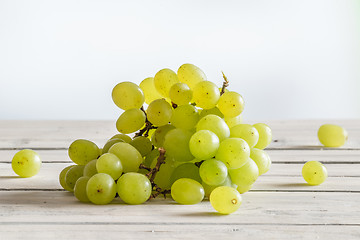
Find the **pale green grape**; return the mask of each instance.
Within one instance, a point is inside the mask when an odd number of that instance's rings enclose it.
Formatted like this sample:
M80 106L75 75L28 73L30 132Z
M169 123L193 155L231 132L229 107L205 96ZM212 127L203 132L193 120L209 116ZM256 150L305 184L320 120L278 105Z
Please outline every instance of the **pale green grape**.
M162 98L162 97L158 91L156 89L154 83L154 79L153 77L149 77L145 79L139 84L139 86L144 93L145 101L148 105L149 104L154 100Z
M104 173L108 174L115 180L117 180L121 175L123 171L123 169L122 164L120 160L115 154L109 153L105 153L98 158L96 162L96 168L98 173Z
M82 177L80 177L76 182L74 188L74 195L79 201L84 202L90 202L89 198L87 197L86 188L88 181L91 178L84 176Z
M228 138L221 142L218 150L215 156L217 158L216 159L220 160L225 163L226 166L230 169L236 169L242 167L250 158L250 149L248 145L245 140L238 138Z
M250 157L257 165L259 170L259 175L261 175L265 173L270 169L271 165L271 160L268 154L263 150L255 148L251 148Z
M230 130L229 128L223 119L216 115L215 115L210 114L200 119L196 127L196 131L203 130L209 130L216 134L221 142L222 141L230 136Z
M75 163L79 165L84 165L88 163L90 161L97 158L100 154L100 150L96 144L88 140L82 139L78 139L71 143L68 150L68 154L71 160Z
M175 160L175 161L184 162L190 161L194 159L194 157L191 153L189 147L189 143L192 132L181 129L176 128L172 130L171 130L166 134L164 142L164 147L166 151L167 156L169 156Z
M154 80L154 84L156 89L162 96L166 98L169 97L169 93L170 89L174 84L179 82L179 80L175 72L170 69L166 69L168 68L158 71L155 75Z
M116 127L118 131L125 134L132 133L139 130L145 123L146 119L145 113L142 110L133 108L134 109L129 109L122 113L118 119L116 123Z
M125 134L119 133L121 134L117 134L110 138L112 139L109 140L116 139L120 139L124 141L125 142L129 143L132 139L131 137Z
M223 113L225 117L233 117L237 116L241 114L244 108L244 101L242 97L239 93L231 91L228 91L221 95L221 96L218 102L218 106L219 110Z
M220 97L220 93L216 85L213 83L209 81L202 81L198 83L194 86L193 93L193 100L196 104L196 106L205 109L210 109L215 107L218 102Z
M302 169L302 174L305 181L311 185L318 185L324 182L326 179L328 175L326 167L321 163L317 161L309 161L305 163Z
M66 190L68 191L72 191L71 188L69 188L66 184L65 177L68 170L73 166L75 165L71 165L66 167L60 172L59 177L59 182L62 187Z
M196 204L202 201L204 197L204 190L201 184L198 182L192 179L186 178L180 178L173 183L171 187L171 195L172 197L177 203L189 205L190 204Z
M233 117L224 117L224 119L226 123L229 127L230 129L236 125L241 124L243 120L242 121L242 116L240 113L240 115Z
M162 99L157 99L150 103L147 109L147 115L148 119L153 125L158 126L162 126L168 124L170 120L172 113L172 108L171 106L166 100Z
M228 171L226 165L222 162L218 160L214 159L209 159L204 161L201 165L199 169L199 173L202 180L204 182L209 185L218 185L225 181L225 180L228 175Z
M222 183L218 185L209 185L204 182L202 182L202 185L204 189L205 193L205 197L209 198L212 191L216 188L220 186L227 186L232 187L233 184L232 183L229 174Z
M187 104L192 100L192 91L188 86L187 84L183 83L176 83L170 88L169 92L169 96L172 102L178 105L178 106L182 105Z
M123 168L123 172L137 172L139 169L139 165L142 163L143 159L141 155L137 149L128 143L127 143L120 142L115 144L109 149L109 153L112 153L116 155L120 160Z
M325 124L321 126L320 127L318 131L318 138L321 143L326 147L340 147L345 144L348 138L348 134L346 130L342 127L337 125L329 124Z
M259 139L259 134L256 128L249 124L238 124L230 129L230 137L237 138L241 138L245 140L248 143L249 147L254 147L257 143Z
M151 138L151 140L152 144L156 147L162 147L165 139L166 134L171 130L176 128L172 125L168 124L161 126L157 128Z
M39 155L34 151L30 149L24 149L19 151L14 155L14 156L12 160L12 168L15 173L21 177L31 177L35 175L39 172L41 165L42 162Z
M180 66L177 72L178 77L180 81L181 82L185 83L192 89L194 88L196 84L202 81L206 81L207 79L206 75L205 74L201 69L196 66L192 64L184 64Z
M109 203L115 198L116 194L116 184L113 178L109 175L105 173L97 173L89 179L86 188L86 192L89 199L92 203L100 205L108 204Z
M182 105L177 107L173 112L170 121L171 124L177 128L186 129L191 129L195 128L196 125L199 120L199 115L198 111L194 106L187 104L186 105Z
M139 108L143 105L145 98L143 93L139 86L138 87L135 83L129 82L121 82L114 87L112 93L112 98L115 104L120 108L124 110L126 110L134 108Z
M84 165L74 165L66 172L65 179L65 183L69 190L69 191L73 192L75 184L78 179L83 176Z
M196 158L200 160L203 160L208 159L214 157L219 147L220 143L219 139L216 134L208 130L199 130L191 136L189 143L189 146L191 154Z
M175 168L170 178L170 183L171 185L177 180L181 178L187 178L192 179L201 183L202 181L199 174L199 168L193 163L183 163Z
M133 146L138 150L143 157L150 153L152 149L152 144L149 138L148 138L144 136L140 136L136 137L129 143Z
M111 146L115 144L115 143L122 142L126 142L123 139L115 138L111 139L110 139L107 141L102 149L102 154L107 153Z
M148 200L151 194L152 190L152 186L149 180L145 175L138 173L126 173L120 177L117 183L117 191L119 195L119 196L125 203L130 204L141 204Z
M229 169L229 174L231 178L232 182L239 186L246 185L252 185L257 179L259 175L259 170L255 162L251 159L249 159L246 163L246 164L241 167L237 169Z
M210 196L210 202L213 208L218 212L222 214L229 214L235 212L240 206L242 202L242 199L240 193L235 189L231 187L227 186L220 186L213 190Z
M153 149L148 155L147 154L143 163L144 165L148 167L152 166L153 161L159 157L160 153L158 149Z
M97 173L98 173L97 168L96 170L96 165L97 159L95 159L91 161L86 164L83 171L83 176L90 177L91 177Z
M259 149L263 149L265 148L271 143L272 139L272 132L269 126L264 123L257 123L253 125L257 130L259 134L259 139L257 143L254 147Z
M236 189L237 189L237 191L241 194L248 192L253 186L252 184L250 185L238 185Z
M221 112L217 107L213 107L215 108L207 109L202 109L200 113L200 118L202 118L208 115L210 115L210 114L219 116L220 118L224 118L224 116Z
M157 173L155 178L154 181L157 185L159 187L162 189L168 189L171 187L171 183L170 179L173 172L176 167L176 163L172 158L168 157L166 157L166 159L165 163L161 165L159 172ZM154 159L151 165L151 168L154 168L157 162L157 158L155 159Z

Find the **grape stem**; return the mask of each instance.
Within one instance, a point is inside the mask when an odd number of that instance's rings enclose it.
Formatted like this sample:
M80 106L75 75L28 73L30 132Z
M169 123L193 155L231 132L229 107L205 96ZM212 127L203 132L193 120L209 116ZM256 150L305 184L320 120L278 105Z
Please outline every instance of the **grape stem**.
M152 169L151 168L146 166L142 163L141 163L139 167L139 169L144 169L150 172Z
M225 93L226 86L227 88L229 86L229 82L223 71L221 71L223 76L224 81L222 87L220 94L221 95Z
M140 136L142 136L144 134L145 137L148 137L150 129L151 131L151 129L155 129L158 127L153 126L151 122L149 121L148 120L147 115L145 111L143 106L139 109L142 110L145 114L146 118L145 123L145 127L140 130L134 135L134 138Z

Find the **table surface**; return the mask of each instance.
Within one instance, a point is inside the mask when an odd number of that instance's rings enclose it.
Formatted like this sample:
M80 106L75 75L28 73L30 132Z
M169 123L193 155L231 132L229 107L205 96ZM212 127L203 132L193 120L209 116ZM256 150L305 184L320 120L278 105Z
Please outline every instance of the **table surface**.
M98 239L106 237L106 239L182 239L201 238L210 239L243 237L249 239L289 239L317 238L336 239L360 239L360 120L303 120L299 121L266 121L273 131L273 142L266 150L273 162L269 172L259 177L252 190L242 195L243 203L238 211L229 215L216 214L207 200L195 205L180 205L169 199L162 198L151 200L141 205L125 205L118 200L108 205L102 206L80 203L71 193L63 191L58 182L59 172L71 163L67 155L67 149L71 142L79 138L91 139L101 147L116 131L113 121L0 121L0 239ZM18 149L31 148L40 153L43 163L40 173L34 177L25 179L16 177L11 168L11 159ZM317 130L322 123L338 124L348 129L349 141L342 148L322 148L317 139ZM305 183L301 175L301 170L304 163L311 160L318 160L325 164L328 170L329 176L326 182L318 186L310 186Z

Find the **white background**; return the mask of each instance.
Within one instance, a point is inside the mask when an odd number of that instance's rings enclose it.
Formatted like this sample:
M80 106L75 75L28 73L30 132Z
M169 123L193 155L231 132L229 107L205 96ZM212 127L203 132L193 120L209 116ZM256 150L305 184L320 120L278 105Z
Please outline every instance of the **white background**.
M210 80L222 85L221 69L228 75L232 89L242 94L246 103L244 119L303 119L360 118L360 2L355 0L263 1L119 1L30 1L0 0L0 119L116 119L121 112L111 100L112 87L123 80L139 83L146 77L152 76L162 68L177 69L182 63L192 63L202 68Z

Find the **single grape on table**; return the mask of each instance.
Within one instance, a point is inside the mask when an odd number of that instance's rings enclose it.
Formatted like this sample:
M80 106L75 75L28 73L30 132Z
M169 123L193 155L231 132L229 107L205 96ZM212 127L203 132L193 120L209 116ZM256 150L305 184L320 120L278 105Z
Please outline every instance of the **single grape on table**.
M25 177L25 178L34 176L35 175L39 172L41 165L42 162L39 155L34 151L30 149L23 149L15 154L12 160L12 168L15 173L21 177Z

